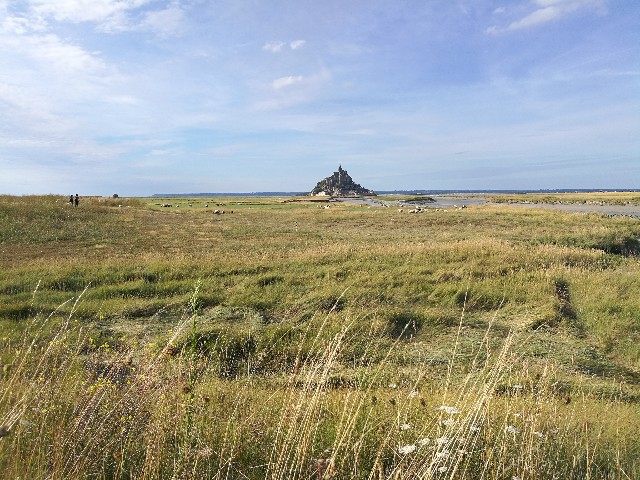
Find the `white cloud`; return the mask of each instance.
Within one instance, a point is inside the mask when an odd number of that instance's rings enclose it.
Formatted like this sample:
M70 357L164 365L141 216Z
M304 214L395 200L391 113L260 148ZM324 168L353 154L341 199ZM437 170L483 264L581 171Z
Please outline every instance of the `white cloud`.
M43 30L53 22L81 23L85 22L94 23L99 30L111 33L137 30L154 32L161 36L166 37L183 33L185 21L184 12L178 1L173 1L165 8L153 10L143 10L144 7L152 3L152 0L27 0L28 8L21 17L11 17L0 24L0 28L6 30L10 28L16 33L22 34L31 31Z
M46 23L40 19L36 18L29 18L9 15L6 11L3 13L0 7L0 34L15 35L21 35L32 32L38 32L46 30Z
M261 100L256 103L254 109L262 111L280 109L309 102L317 98L327 84L332 78L330 73L327 69L323 68L317 72L307 76L286 76L277 78L270 83L270 87L267 91L268 98Z
M44 35L32 36L27 38L27 48L28 52L31 56L42 60L48 64L50 68L60 71L73 72L84 74L101 72L106 68L105 64L96 53L90 53L78 46L63 42L58 36L51 34Z
M25 87L0 83L0 103L2 107L0 114L0 128L0 135L5 131L13 143L26 141L30 143L37 139L38 142L47 141L41 136L46 135L57 137L70 129L70 122L52 112L51 101L47 96ZM17 132L25 132L20 134Z
M271 41L262 46L263 50L268 51L272 53L277 53L282 51L287 45L284 41ZM306 41L301 39L297 39L292 41L288 43L288 47L292 50L297 50L303 47L306 43Z
M605 0L533 0L532 5L535 9L523 17L510 23L507 27L492 26L486 29L486 33L491 34L496 34L505 31L512 31L530 28L564 18L575 12L587 9L593 9L603 13L605 6ZM504 9L499 9L501 14L505 13ZM497 9L494 13L498 13Z
M267 51L274 53L281 51L285 44L284 42L278 41L272 41L274 42L269 42L265 44L262 48Z
M34 13L43 17L50 17L58 21L81 22L96 22L100 23L131 10L139 8L150 2L148 0L30 0L31 9Z
M517 21L510 24L508 28L510 30L516 30L531 27L539 24L548 22L560 18L564 13L562 8L554 6L544 7L531 13L520 20Z
M304 76L285 76L274 80L272 83L273 88L277 90L294 85L299 84L304 81Z
M153 11L146 14L144 19L140 25L143 30L150 30L155 32L164 37L177 35L184 31L185 20L184 11L177 5L173 5L163 10Z

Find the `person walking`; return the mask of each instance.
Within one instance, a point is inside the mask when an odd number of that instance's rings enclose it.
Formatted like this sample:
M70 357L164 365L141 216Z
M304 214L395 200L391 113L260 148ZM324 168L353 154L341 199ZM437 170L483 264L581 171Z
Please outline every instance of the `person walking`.
M74 194L70 195L69 199L69 203L72 207L74 204L74 199L73 195Z
M80 195L76 194L74 199L74 203L75 207L78 207L79 203L79 196Z

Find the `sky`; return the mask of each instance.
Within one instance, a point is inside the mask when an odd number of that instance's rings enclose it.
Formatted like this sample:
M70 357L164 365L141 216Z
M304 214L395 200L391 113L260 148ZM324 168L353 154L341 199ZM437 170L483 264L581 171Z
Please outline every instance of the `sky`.
M308 191L342 165L356 182L372 190L449 189L526 189L583 188L640 189L640 0L4 0L0 0L0 194L60 194L142 196L158 193Z

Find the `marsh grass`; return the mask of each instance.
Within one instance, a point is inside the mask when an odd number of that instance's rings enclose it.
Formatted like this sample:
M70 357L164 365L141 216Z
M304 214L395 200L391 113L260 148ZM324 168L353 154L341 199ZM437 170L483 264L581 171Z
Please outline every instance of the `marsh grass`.
M454 375L465 324L464 315L460 318L452 350L448 352L445 382L435 382L421 369L411 365L400 369L391 359L403 341L401 336L386 344L375 326L364 330L358 319L333 311L314 318L314 327L304 328L293 365L271 375L238 374L232 378L219 373L216 355L203 355L196 348L200 318L194 308L197 288L190 302L191 312L159 342L135 342L117 349L85 337L69 316L52 315L34 320L34 329L22 345L4 345L15 350L13 368L2 377L0 467L7 478L227 478L552 478L634 478L638 473L637 406L612 399L602 402L578 386L559 391L558 373L550 363L536 365L517 353L531 334L511 332L492 343L494 319L487 327L464 376ZM366 340L360 357L351 360L351 383L335 383L335 378L349 369L344 353L353 337ZM44 323L55 323L54 336L44 335ZM188 340L182 349L172 349L184 334ZM372 352L386 352L375 362L370 361ZM79 305L81 297L69 301Z
M7 478L565 478L638 478L639 361L638 256L604 247L640 236L636 220L499 207L472 207L459 211L404 215L390 209L337 205L321 210L316 204L265 199L197 199L170 209L156 204L159 199L84 200L76 210L59 197L3 197L0 202L0 361L2 365L0 412L0 469Z

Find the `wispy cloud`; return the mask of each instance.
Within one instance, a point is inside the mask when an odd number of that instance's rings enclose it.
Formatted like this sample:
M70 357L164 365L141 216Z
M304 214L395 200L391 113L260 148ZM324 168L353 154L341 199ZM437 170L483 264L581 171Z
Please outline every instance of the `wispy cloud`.
M171 5L163 10L151 11L146 13L140 25L140 29L154 32L163 37L168 37L178 35L184 31L186 27L184 10L178 5Z
M273 88L277 90L294 85L302 83L304 80L304 76L286 76L275 79L272 83Z
M271 41L262 46L263 50L268 51L274 53L276 53L282 50L282 49L285 45L285 43L281 41Z
M42 136L47 134L57 138L64 132L68 132L77 121L76 117L65 115L73 109L73 105L85 101L91 101L99 91L112 81L115 75L99 55L88 51L77 45L63 41L59 36L49 33L44 34L37 33L20 35L0 35L0 50L6 52L0 59L0 71L11 72L11 76L0 77L0 102L4 103L4 107L0 109L0 124L12 125L22 131L26 137L35 134ZM41 76L46 76L47 82L40 82Z
M149 0L55 0L26 0L26 8L18 15L7 15L9 21L5 20L5 26L11 25L16 33L25 33L29 31L40 31L51 27L54 22L75 24L80 23L90 23L95 25L97 30L112 33L131 31L147 31L152 32L162 37L177 35L183 32L185 28L184 10L178 2L172 2L163 8L150 8L156 3Z
M55 19L57 21L66 21L75 23L82 22L86 22L107 23L119 18L126 13L144 6L150 2L150 0L93 0L89 2L84 0L56 0L55 2L50 0L31 0L28 2L33 13L42 17Z
M266 91L267 97L257 102L255 109L260 111L267 110L275 110L289 107L309 102L318 97L323 89L331 80L331 73L325 68L323 68L312 74L306 76L300 75L290 75L277 78L270 83L270 88Z
M589 9L603 12L605 8L605 0L532 0L531 7L526 10L530 11L522 17L509 23L506 27L501 27L496 25L489 27L486 31L491 34L495 34L507 31L512 31L531 28L551 22L559 20L579 11ZM504 7L494 10L494 14L502 14L506 13Z
M30 36L25 39L24 47L31 56L47 63L54 70L79 73L84 75L101 72L106 68L106 65L97 53L89 52L78 46L70 43L65 42L56 35L52 34Z
M284 48L288 46L292 50L297 50L302 48L306 44L306 40L298 39L290 42L288 44L282 41L272 41L267 43L262 46L263 50L273 53L281 52Z

